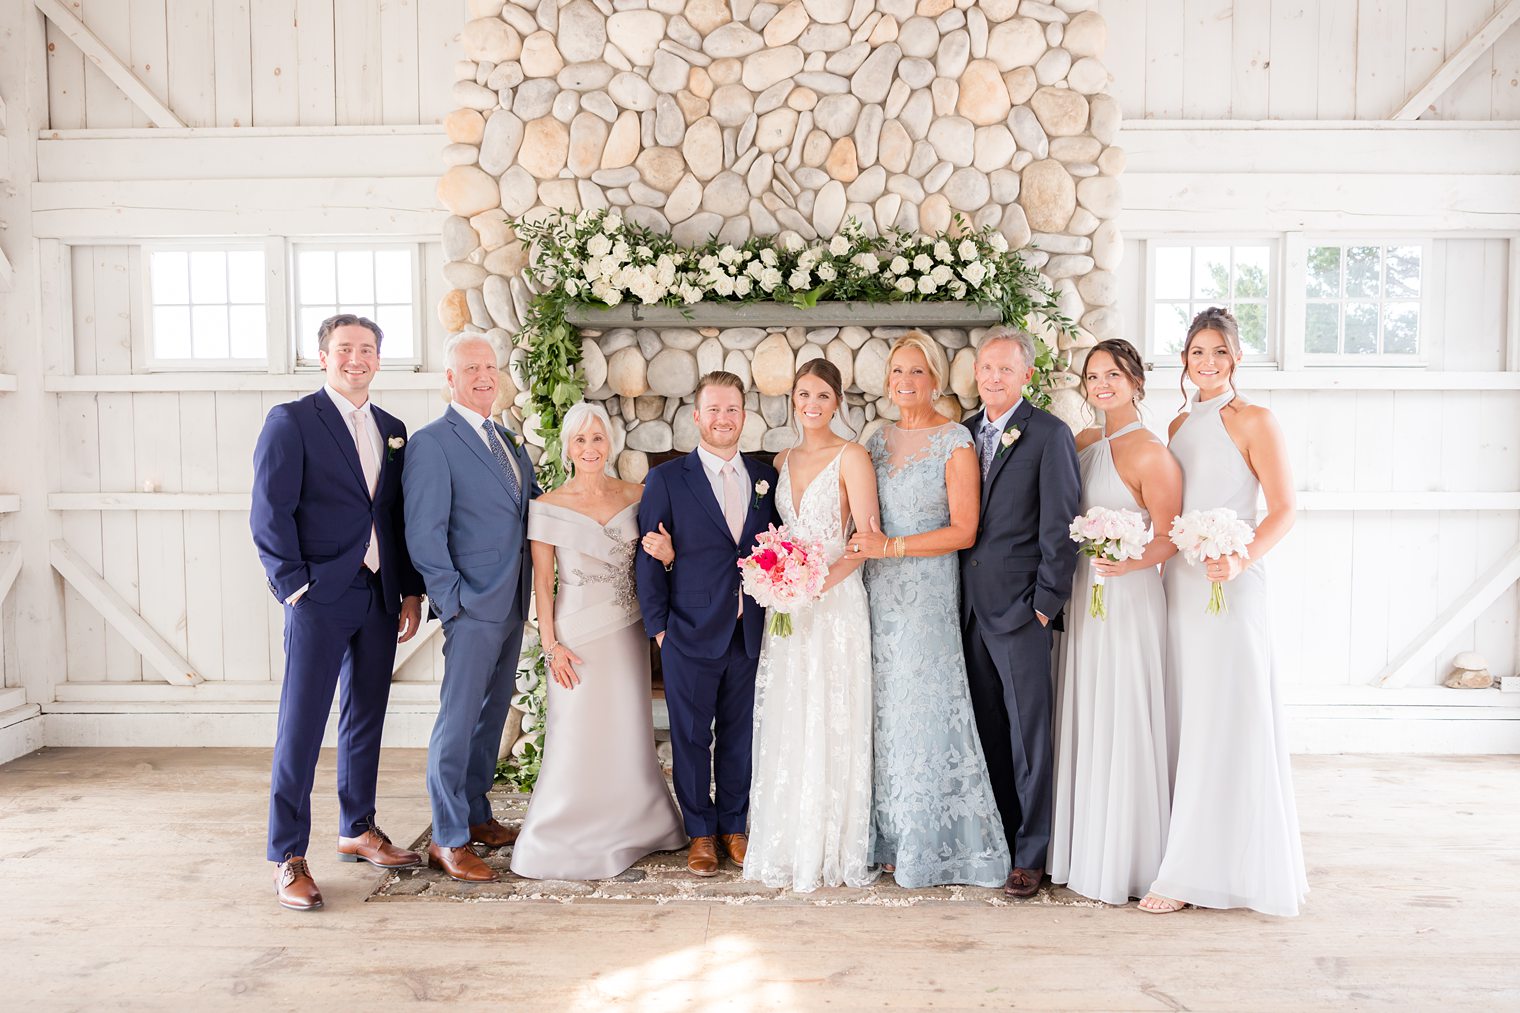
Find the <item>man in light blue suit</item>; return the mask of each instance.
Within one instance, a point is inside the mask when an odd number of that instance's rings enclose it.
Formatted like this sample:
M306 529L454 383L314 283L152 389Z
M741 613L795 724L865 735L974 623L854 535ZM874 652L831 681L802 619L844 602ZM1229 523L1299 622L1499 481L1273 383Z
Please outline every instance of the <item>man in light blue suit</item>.
M412 434L403 473L408 550L426 586L432 614L443 621L445 666L438 717L430 741L426 778L434 817L428 863L465 882L493 881L499 877L469 846L475 842L493 848L512 843L517 834L494 820L487 796L496 769L498 749L513 692L531 585L531 563L526 536L528 501L540 494L531 463L515 435L489 418L499 389L496 350L482 336L466 334L451 339L445 347L446 378L453 400L442 416Z

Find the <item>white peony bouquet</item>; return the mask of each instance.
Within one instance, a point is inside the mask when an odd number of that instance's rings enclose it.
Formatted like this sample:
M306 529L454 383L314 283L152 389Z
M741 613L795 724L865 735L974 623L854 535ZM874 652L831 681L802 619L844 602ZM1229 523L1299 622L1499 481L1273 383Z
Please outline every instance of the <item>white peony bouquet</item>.
M1114 562L1141 558L1152 537L1151 532L1142 515L1134 511L1094 507L1073 520L1069 529L1070 539L1079 543L1081 554ZM1105 581L1102 575L1095 572L1090 592L1089 613L1091 617L1106 620L1107 614L1103 591Z
M1216 560L1232 553L1249 559L1248 545L1254 538L1254 529L1229 508L1189 511L1177 517L1170 531L1170 539L1190 564L1197 564L1204 560ZM1206 609L1206 614L1217 615L1228 610L1221 581L1212 581L1210 597Z

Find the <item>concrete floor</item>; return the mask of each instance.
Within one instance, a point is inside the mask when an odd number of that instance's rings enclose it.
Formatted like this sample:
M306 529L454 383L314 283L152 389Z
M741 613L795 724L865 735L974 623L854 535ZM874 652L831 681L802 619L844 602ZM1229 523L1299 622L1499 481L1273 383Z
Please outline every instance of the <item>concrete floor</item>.
M268 753L254 750L66 749L44 751L0 767L0 1001L8 1009L387 1009L420 1001L445 1002L462 1009L558 1010L1033 1009L1515 1008L1520 1005L1520 860L1520 758L1318 756L1295 759L1312 896L1302 917L1286 921L1243 912L1190 911L1158 919L1135 910L1039 906L922 905L914 908L741 906L701 903L363 903L379 873L333 860L328 836L336 818L331 756L325 757L314 800L317 834L310 858L328 907L307 915L277 907L263 855ZM380 824L407 843L428 824L420 751L389 751L382 766Z

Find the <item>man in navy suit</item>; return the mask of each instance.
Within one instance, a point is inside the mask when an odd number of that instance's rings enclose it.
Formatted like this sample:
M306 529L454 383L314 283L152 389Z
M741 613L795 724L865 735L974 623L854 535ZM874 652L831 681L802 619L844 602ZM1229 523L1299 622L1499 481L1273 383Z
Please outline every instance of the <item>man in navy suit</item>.
M478 333L452 337L445 348L451 403L440 417L414 433L404 469L406 532L411 557L424 578L432 614L443 621L445 668L438 715L429 745L427 779L434 821L428 861L458 881L495 881L499 876L469 847L473 842L494 848L514 842L518 832L495 821L487 796L496 770L499 745L512 698L531 586L531 563L526 536L529 501L540 493L531 463L516 436L490 418L498 392L499 371L495 348Z
M283 907L312 911L324 903L305 861L310 829L310 796L320 747L336 687L341 688L338 734L339 858L393 868L419 864L420 855L395 847L374 822L378 759L397 643L410 639L419 628L422 581L407 553L401 498L401 477L406 438L405 425L369 402L369 389L379 366L382 330L369 319L343 313L325 320L319 330L319 356L328 380L321 391L271 409L256 445L250 523L272 594L285 605L285 663L271 781L267 857L276 864L276 894Z
M738 447L745 420L743 380L732 373L717 371L700 378L693 413L701 436L698 450L650 471L639 510L640 529L648 533L663 529L672 537L676 558L669 568L640 549L636 563L638 595L646 630L659 645L671 730L675 790L691 842L687 868L697 876L712 876L718 872L717 843L720 839L731 860L741 868L746 853L755 679L766 611L742 594L738 562L753 552L757 535L779 520L771 494L778 475L768 464L745 460Z
M1051 623L1058 619L1070 594L1077 550L1068 537L1069 524L1078 512L1080 480L1073 436L1065 424L1021 398L1036 356L1032 336L1013 328L996 328L983 337L976 359L976 379L984 407L964 423L975 441L983 475L979 529L975 543L961 552L963 640L974 713L995 796L1014 861L1004 892L1017 897L1032 897L1038 890L1046 863L1052 820L1052 707Z

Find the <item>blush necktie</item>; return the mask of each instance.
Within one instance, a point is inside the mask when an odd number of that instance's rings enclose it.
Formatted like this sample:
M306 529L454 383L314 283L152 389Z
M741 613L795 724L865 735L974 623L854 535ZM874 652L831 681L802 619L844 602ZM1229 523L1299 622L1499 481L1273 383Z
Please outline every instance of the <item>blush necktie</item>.
M728 462L722 471L724 495L723 507L725 518L735 542L739 543L742 535L745 510L745 489L737 467L733 462ZM741 590L737 614L743 615L743 595Z
M377 489L380 466L370 428L370 414L362 408L350 413L351 427L366 486L372 501ZM364 567L377 574L380 566L377 535L372 521L370 537L364 558Z

